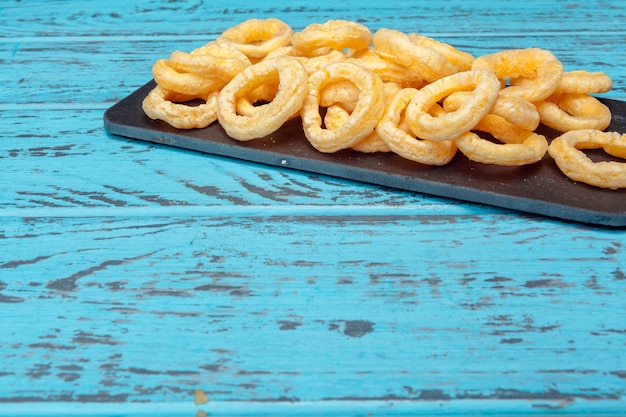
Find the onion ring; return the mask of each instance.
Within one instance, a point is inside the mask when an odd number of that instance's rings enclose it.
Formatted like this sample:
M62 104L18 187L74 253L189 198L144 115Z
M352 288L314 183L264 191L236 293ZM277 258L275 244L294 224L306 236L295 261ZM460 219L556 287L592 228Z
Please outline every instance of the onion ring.
M540 122L540 117L535 105L518 96L509 94L502 94L500 91L489 113L501 116L512 124L520 127L526 130L533 131L537 128ZM444 100L443 106L446 111L454 111L460 107L463 102L472 93L464 91L460 91L452 94Z
M258 87L241 97L237 97L236 108L237 114L244 116L249 116L258 111L264 105L272 101L275 97L279 87L279 80L277 77L276 79L272 79ZM265 104L258 104L263 103Z
M543 124L557 130L564 132L573 130L592 129L603 130L607 128L610 124L612 116L610 109L596 98L587 94L569 93L556 94L544 101L535 103L538 112Z
M459 72L470 70L474 59L472 55L466 52L461 51L450 45L425 36L414 33L411 33L407 35L413 43L433 49L443 55L447 61L454 65Z
M277 48L290 45L293 30L287 23L275 18L270 18L266 19L249 19L224 31L216 40L219 43L229 43L243 53L252 60L258 60L263 58L269 53Z
M218 120L228 135L234 139L242 141L263 137L276 131L295 113L299 110L307 96L307 73L302 64L294 57L283 56L259 62L245 69L234 77L220 92L218 98ZM271 102L249 115L237 115L237 99L244 96L264 83L270 82L278 77L279 83L277 93Z
M511 85L504 87L503 92L518 95L528 101L533 102L543 100L553 94L559 85L564 71L561 62L549 51L538 48L529 48L525 49L516 49L501 51L493 54L483 55L475 59L472 65L473 70L481 69L491 71L500 79L504 81L508 78Z
M391 150L387 144L380 136L376 129L373 132L357 143L351 147L353 149L359 152L366 153L382 153L391 152Z
M331 63L345 61L347 56L342 51L334 50L329 50L322 54L314 56L304 56L298 53L298 51L292 46L278 48L270 53L263 59L270 59L274 57L283 55L296 57L303 63L308 74L310 74L318 70Z
M208 98L205 103L197 106L192 106L173 102L175 95L170 94L165 90L157 86L142 100L142 108L147 116L154 120L162 120L174 127L182 129L205 128L217 119L217 92L212 93Z
M174 51L170 56L169 63L172 68L180 72L185 72L197 74L206 77L218 77L228 82L238 73L251 64L250 60L245 55L229 44L212 42L189 53L181 51Z
M432 82L436 80L458 72L457 68L447 60L445 56L431 48L424 46L415 44L407 35L399 31L385 28L382 28L374 33L373 42L375 52L384 58L396 63L415 70L428 82Z
M390 150L386 143L381 139L376 130L374 131L354 145L350 148L363 153L389 152ZM324 125L326 129L337 129L347 121L351 113L339 105L331 105L327 110L324 116Z
M407 120L412 133L422 139L438 141L452 140L470 130L491 110L500 90L500 83L496 76L489 71L472 71L460 72L440 79L424 87L414 95L406 110ZM472 88L474 89L470 95L457 110L437 116L429 115L429 109L435 104L452 93L459 91L466 91Z
M278 78L275 80L270 80L243 96L237 98L236 105L236 113L242 116L251 116L255 113L261 110L275 98L279 88L279 84L280 80ZM287 119L290 120L299 116L300 108L291 116Z
M552 141L548 149L548 153L555 161L560 170L570 179L602 188L613 189L626 188L626 162L607 161L601 162L594 162L579 149L594 149L601 148L611 155L623 158L626 156L626 135L615 132L605 132L593 129L584 129L564 133Z
M353 49L357 50L366 48L372 43L372 34L367 26L355 22L344 20L329 20L321 24L314 23L306 27L300 32L295 32L291 38L292 45L299 51L305 54L323 48L329 48L335 50Z
M586 94L603 93L608 91L612 88L613 82L611 78L606 74L602 72L590 72L583 70L575 70L573 71L565 72L555 93L571 93Z
M548 148L548 143L545 137L532 131L525 130L509 123L505 119L493 114L488 114L472 129L489 133L496 139L504 143L496 143L482 138L473 132L469 132L460 136L455 142L461 152L471 160L486 164L505 166L521 166L536 163L544 157Z
M319 107L330 107L333 105L339 105L349 112L353 111L359 98L360 92L359 88L355 84L348 80L345 79L327 84L320 90L319 103Z
M330 50L328 53L321 55L310 57L298 57L304 65L306 70L309 75L331 63L337 62L341 62L346 60L346 56L343 52L336 50Z
M377 124L384 110L384 90L383 83L379 76L372 72L353 63L339 62L330 64L324 68L313 73L309 78L307 98L301 110L304 133L312 146L322 152L329 153L353 146L372 132ZM350 116L345 123L336 129L328 129L322 128L322 118L320 114L320 92L326 85L342 80L347 80L353 83L360 91L358 100Z
M428 165L437 165L439 166L447 164L456 154L457 148L453 141L445 141L437 142L429 140L423 140L413 136L406 130L400 127L402 120L402 116L414 95L419 91L413 88L404 88L395 95L387 106L384 114L376 128L378 134L393 152L406 159Z
M173 91L193 97L205 99L213 92L217 91L225 85L226 81L218 77L204 77L198 74L190 73L178 72L170 65L169 60L163 59L159 59L154 64L152 68L152 72L154 79L159 86L168 91Z
M351 147L355 150L364 153L387 152L391 152L391 150L385 141L379 135L376 127L372 133ZM400 91L401 87L397 83L389 82L384 82L384 108L386 109L396 93Z
M379 75L384 82L393 82L405 87L420 87L426 84L420 74L415 70L393 62L378 55L372 48L368 48L355 52L348 57L347 61L355 63L374 72Z

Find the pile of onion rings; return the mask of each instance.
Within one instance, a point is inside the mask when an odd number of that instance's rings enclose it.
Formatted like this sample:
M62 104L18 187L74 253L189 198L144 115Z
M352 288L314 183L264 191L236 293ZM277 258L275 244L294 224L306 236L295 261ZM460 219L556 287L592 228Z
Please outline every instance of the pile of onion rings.
M535 163L549 154L566 176L573 180L608 189L626 188L626 162L593 163L580 149L601 148L616 158L626 158L626 135L605 131L611 122L611 111L594 96L612 89L612 79L604 73L580 70L566 71L561 63L550 51L539 48L511 49L475 57L452 46L418 34L382 28L373 33L365 25L347 20L331 20L296 31L283 21L270 18L247 20L226 30L214 40L190 52L174 51L168 59L158 59L151 69L157 85L141 104L149 119L164 121L178 129L200 129L217 121L233 140L246 141L271 135L290 119L301 118L304 136L316 150L327 153L348 149L364 152L393 152L404 158L426 165L446 165L458 152L476 162L506 166L521 166ZM540 123L562 133L551 143L536 131Z

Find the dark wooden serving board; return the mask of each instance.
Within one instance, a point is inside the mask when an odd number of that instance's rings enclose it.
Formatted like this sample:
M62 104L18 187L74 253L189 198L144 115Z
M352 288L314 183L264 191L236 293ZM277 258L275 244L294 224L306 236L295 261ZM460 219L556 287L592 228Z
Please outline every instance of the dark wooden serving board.
M471 202L485 204L573 221L610 226L626 226L626 189L607 190L572 181L563 175L548 154L538 163L521 167L503 167L472 162L459 152L448 165L440 167L427 166L407 160L392 153L368 154L350 150L327 154L315 150L304 137L300 119L291 120L275 133L265 138L242 142L229 138L217 122L203 129L179 130L164 122L151 120L142 112L141 101L156 84L150 81L106 111L104 118L105 129L111 134L265 164L304 171ZM626 133L626 102L608 99L600 99L612 110L613 118L608 130ZM559 133L541 125L538 131L551 140Z

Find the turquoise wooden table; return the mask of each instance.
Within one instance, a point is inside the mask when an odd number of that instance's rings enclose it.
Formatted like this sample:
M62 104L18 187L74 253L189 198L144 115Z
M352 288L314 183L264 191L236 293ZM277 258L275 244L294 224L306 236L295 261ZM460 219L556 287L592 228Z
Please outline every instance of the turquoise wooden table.
M626 102L626 4L622 1L529 1L514 3L486 0L362 2L178 1L135 0L97 1L0 1L0 416L92 415L97 416L209 416L556 415L626 415L626 229L564 220L190 151L112 135L103 126L104 112L150 80L152 63L176 50L192 50L248 18L278 17L298 30L309 24L337 18L359 21L373 30L384 27L427 35L477 56L510 48L540 47L551 50L567 69L601 70L613 78L613 89L601 96ZM208 395L206 404L193 403L196 389Z

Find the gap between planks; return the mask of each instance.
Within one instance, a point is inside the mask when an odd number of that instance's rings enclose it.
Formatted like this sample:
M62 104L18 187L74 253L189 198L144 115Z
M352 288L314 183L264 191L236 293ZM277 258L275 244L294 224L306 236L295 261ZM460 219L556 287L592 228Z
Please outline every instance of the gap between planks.
M0 44L5 43L9 44L26 42L49 43L67 42L76 43L110 42L153 41L204 41L216 38L221 33L207 33L200 35L127 35L69 36L44 36L0 37ZM469 34L466 32L420 32L421 35L434 38L465 38L472 37L493 38L528 37L530 32L506 31L500 32L482 32L478 34ZM572 36L572 35L589 37L590 38L608 36L626 36L626 30L590 31L580 31L572 30L570 31L533 31L531 36L551 37Z
M0 104L0 111L23 111L27 110L34 111L56 111L79 110L99 110L106 111L117 102L85 102L65 103L43 102L41 103L6 103ZM140 88L142 86L137 84L136 89ZM128 94L132 92L131 90Z
M396 399L376 400L345 399L345 400L299 401L213 401L196 407L191 400L187 403L2 403L0 407L0 417L37 416L101 416L134 417L144 416L157 417L193 417L197 411L205 411L209 416L238 417L274 417L289 416L310 417L315 416L338 417L368 415L401 416L419 416L440 417L490 415L542 416L556 414L563 417L580 416L619 416L625 405L623 400L518 399L502 400L476 400L416 401Z
M461 216L500 215L508 213L509 210L488 206L453 203L402 205L403 206L385 205L253 205L231 206L218 205L204 206L169 206L147 207L78 207L56 208L49 207L0 209L0 218L6 219L15 218L83 218L106 217L257 217L301 217L316 216L343 217L347 218L362 216L384 217Z

